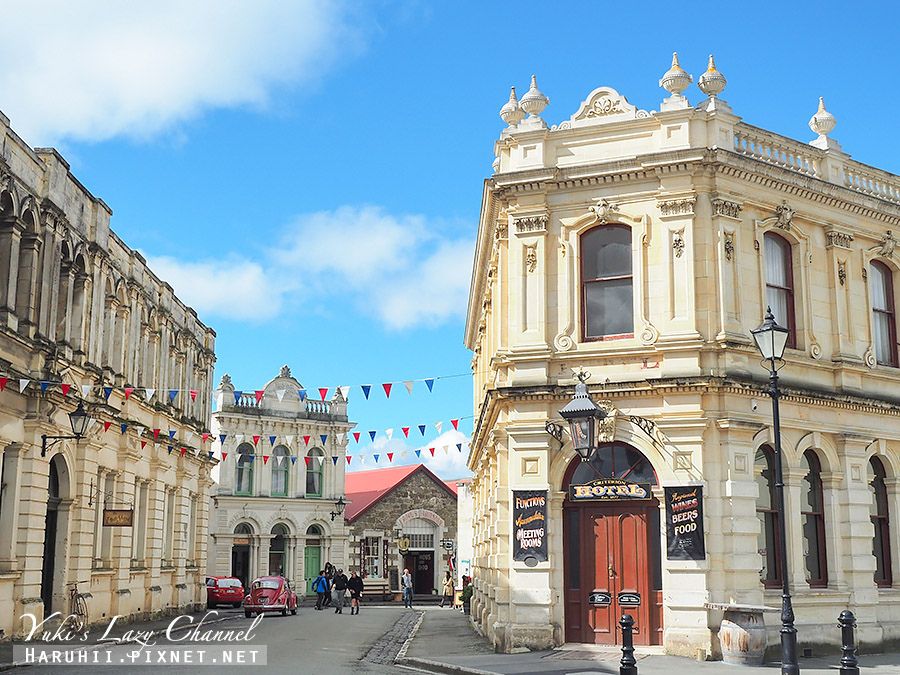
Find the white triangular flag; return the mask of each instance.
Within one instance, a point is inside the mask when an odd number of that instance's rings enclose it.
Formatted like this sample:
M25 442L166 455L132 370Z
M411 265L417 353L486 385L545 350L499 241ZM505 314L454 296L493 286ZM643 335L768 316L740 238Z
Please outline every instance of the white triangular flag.
M190 443L193 439L194 433L193 431L187 431L186 434L186 442Z
M338 388L340 391L341 395L344 399L346 402L348 399L348 395L350 387L351 386L339 386Z
M346 433L341 433L337 435L338 443L340 444L344 444L346 439Z
M237 434L236 433L235 438L238 444L242 443L244 439L244 434Z
M28 384L30 383L30 379L20 379L19 382L19 390L20 394L24 392L25 388L27 388Z
M403 383L407 390L409 395L411 395L414 382L415 381L404 381Z
M81 385L82 397L83 398L87 398L89 395L91 391L92 387L91 385Z
M359 454L360 462L364 464L365 463L365 459L366 455L360 455Z
M153 397L155 394L156 389L152 388L145 388L145 397L147 402L150 402Z
M279 402L282 402L284 397L285 393L286 390L282 389L275 392Z
M96 422L99 421L93 418L89 418L88 420L88 424L87 429L89 432L93 427Z
M139 437L142 436L145 430L145 427L143 426L138 426L137 429L137 433Z
M386 429L385 432L386 436L388 437L389 441L392 439L393 429Z
M287 435L289 436L285 436L285 439L288 445L288 446L292 445L294 439L294 435Z
M441 432L442 426L442 422L436 422L435 425L436 428L439 435Z
M443 450L445 455L448 454L449 448L449 446L443 446Z
M407 455L407 451L403 450L401 453L402 458L405 460Z

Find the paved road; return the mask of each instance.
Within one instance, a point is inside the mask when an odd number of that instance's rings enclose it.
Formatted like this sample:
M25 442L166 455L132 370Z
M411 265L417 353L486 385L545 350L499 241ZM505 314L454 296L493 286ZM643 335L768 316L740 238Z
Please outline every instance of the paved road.
M359 615L350 615L348 608L340 616L329 610L319 612L302 607L297 616L267 615L253 628L247 641L234 639L221 645L231 650L229 655L214 653L216 644L195 639L207 631L248 631L255 619L246 619L239 613L232 619L201 629L198 635L182 633L173 640L157 634L154 646L142 650L138 644L105 647L90 654L87 663L69 666L34 665L14 671L29 675L65 675L69 673L134 673L144 675L158 671L165 663L168 674L195 673L209 675L222 667L222 660L229 657L233 660L226 673L286 674L309 673L328 675L359 674L387 675L398 673L398 667L392 663L420 616L420 612L391 607L364 608ZM171 663L160 660L172 646L183 647L188 644L200 645L192 654L193 664ZM265 646L267 666L250 664L261 659L260 646ZM115 628L115 634L122 635L129 627ZM215 666L210 667L212 658L217 660ZM201 657L206 665L196 663Z

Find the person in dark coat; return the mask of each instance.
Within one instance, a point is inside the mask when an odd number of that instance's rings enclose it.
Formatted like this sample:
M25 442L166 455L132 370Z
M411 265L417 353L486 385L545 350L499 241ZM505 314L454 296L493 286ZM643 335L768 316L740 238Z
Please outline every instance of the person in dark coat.
M348 581L348 588L350 592L351 604L351 615L359 613L360 600L364 589L363 579L357 575L356 571L353 571L349 580Z
M338 569L333 579L333 600L335 608L335 613L342 613L346 593L349 581L342 569Z
M324 569L324 574L327 584L325 599L323 607L327 607L331 605L332 601L333 579L335 572L335 568L330 562L326 562Z

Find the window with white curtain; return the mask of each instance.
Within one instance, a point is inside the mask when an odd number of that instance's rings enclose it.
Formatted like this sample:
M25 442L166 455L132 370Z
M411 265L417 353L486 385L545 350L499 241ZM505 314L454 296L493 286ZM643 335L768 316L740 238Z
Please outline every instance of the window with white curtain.
M897 366L896 326L894 310L893 285L892 272L886 265L878 261L873 261L871 265L871 273L869 282L871 295L875 349L877 362L882 365Z
M764 237L765 271L767 298L767 302L778 324L790 330L787 346L792 348L796 347L796 336L793 275L792 270L792 253L791 244L781 236L774 233L766 233Z

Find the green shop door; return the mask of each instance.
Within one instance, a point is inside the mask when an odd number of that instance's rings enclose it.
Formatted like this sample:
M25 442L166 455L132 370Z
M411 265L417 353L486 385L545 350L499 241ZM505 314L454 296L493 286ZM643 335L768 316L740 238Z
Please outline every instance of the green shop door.
M321 550L320 546L305 546L304 570L305 582L305 594L308 596L314 596L317 594L311 589L312 581L317 577L321 567Z

